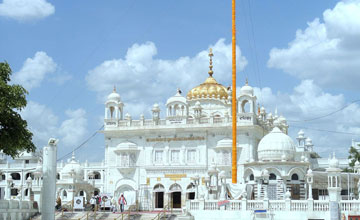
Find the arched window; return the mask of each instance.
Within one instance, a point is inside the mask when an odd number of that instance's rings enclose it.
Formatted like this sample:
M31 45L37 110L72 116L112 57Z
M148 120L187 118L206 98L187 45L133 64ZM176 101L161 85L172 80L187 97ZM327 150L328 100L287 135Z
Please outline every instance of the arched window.
M94 179L101 179L101 174L98 172L94 172Z
M18 194L18 189L16 188L12 188L11 191L11 196L17 196Z
M57 173L56 178L58 181L60 179L60 175L61 174Z
M291 180L299 180L299 178L297 174L295 173L291 176Z
M243 100L241 104L241 107L242 113L246 113L250 112L250 104L248 100Z
M26 180L29 176L33 179L34 179L34 177L32 173L27 173L25 177Z
M67 194L66 190L63 190L63 194L62 192L63 198L67 198Z
M252 181L254 180L254 175L252 173L249 177L249 180Z
M276 180L276 175L273 173L271 173L269 177L269 180Z
M6 178L5 174L2 174L0 180L5 180Z
M79 196L84 196L84 191L80 191L79 194Z
M21 178L20 174L18 173L11 173L11 176L13 180L20 180Z
M173 115L172 114L172 106L169 106L169 116Z
M108 109L110 109L110 118L114 118L114 110L115 110L113 106L112 106Z

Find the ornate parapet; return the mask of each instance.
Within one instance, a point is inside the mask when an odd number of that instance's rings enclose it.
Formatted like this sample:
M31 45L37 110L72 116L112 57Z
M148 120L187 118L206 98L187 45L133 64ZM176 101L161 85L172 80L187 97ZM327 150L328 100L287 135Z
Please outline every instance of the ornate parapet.
M11 200L0 200L0 214L3 220L4 219L28 219L38 213L38 210L37 203L33 201L29 201Z

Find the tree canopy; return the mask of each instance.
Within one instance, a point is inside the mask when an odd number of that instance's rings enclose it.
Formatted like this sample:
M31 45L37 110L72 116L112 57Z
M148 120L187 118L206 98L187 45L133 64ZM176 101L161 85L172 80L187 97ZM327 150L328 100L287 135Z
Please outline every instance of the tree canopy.
M28 130L26 120L22 119L19 113L27 104L26 97L28 93L21 85L14 84L13 86L9 84L12 71L8 63L6 62L0 62L0 151L3 151L4 154L9 155L13 157L17 156L20 152L25 151L35 151L36 148L32 141L33 134Z

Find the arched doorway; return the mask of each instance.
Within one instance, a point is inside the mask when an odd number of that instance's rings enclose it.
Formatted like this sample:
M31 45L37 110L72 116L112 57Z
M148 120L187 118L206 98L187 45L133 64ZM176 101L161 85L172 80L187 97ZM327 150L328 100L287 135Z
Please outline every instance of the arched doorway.
M172 208L181 208L181 196L182 190L180 185L176 183L170 186L171 200Z
M195 193L196 189L194 184L192 183L191 183L187 186L186 193L186 197L188 200L192 200L195 199Z
M162 184L158 184L154 186L153 191L155 200L154 203L155 201L155 206L153 207L158 208L164 208L164 197L165 189L163 185Z
M296 200L300 200L300 192L301 190L299 178L298 174L295 173L291 175L291 185L290 183L291 191L291 199Z
M131 186L126 184L122 184L124 185L120 185L115 192L115 194L114 195L117 202L120 197L122 193L123 194L126 200L127 204L125 206L125 211L131 205L135 204L136 202L136 193L135 189Z

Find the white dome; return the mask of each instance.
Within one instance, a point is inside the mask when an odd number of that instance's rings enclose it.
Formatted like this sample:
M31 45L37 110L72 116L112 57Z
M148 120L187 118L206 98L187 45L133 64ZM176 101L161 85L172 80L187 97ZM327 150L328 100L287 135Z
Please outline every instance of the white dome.
M83 176L84 172L82 167L75 159L74 152L71 159L72 160L68 163L67 163L61 171L62 176L66 178L71 178L72 175L75 175L75 178L83 178Z
M339 160L335 157L335 153L333 156L334 157L330 159L329 163L329 167L332 168L339 168Z
M306 138L305 143L305 145L311 146L312 144L312 140L310 138Z
M243 95L248 95L253 96L254 92L253 88L247 84L249 83L247 81L246 83L240 90L240 94Z
M286 124L286 118L281 115L278 119L280 123L285 124Z
M121 100L121 99L120 95L116 92L116 88L114 86L114 89L112 93L108 95L107 100L107 101L111 101L120 102Z
M186 98L184 97L180 94L180 90L178 90L178 92L173 96L168 99L166 104L168 105L169 103L176 102L186 103Z
M293 141L289 136L285 134L277 127L275 127L271 132L262 138L258 146L258 152L259 160L273 160L280 161L284 159L284 154L286 159L287 160L292 160L294 157L295 149L295 145Z

